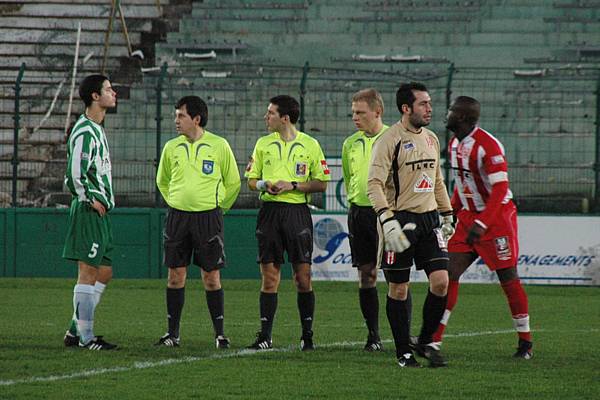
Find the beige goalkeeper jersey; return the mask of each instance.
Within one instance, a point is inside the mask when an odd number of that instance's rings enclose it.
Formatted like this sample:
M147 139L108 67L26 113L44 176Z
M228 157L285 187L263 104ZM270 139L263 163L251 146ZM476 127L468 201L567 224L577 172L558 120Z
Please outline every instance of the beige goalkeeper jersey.
M437 209L442 214L448 213L452 211L449 197L442 177L440 165L440 145L435 133L423 127L418 133L407 131L399 121L392 126L380 136L373 146L368 178L368 196L376 212L386 209L397 211L407 211L417 213L423 213Z

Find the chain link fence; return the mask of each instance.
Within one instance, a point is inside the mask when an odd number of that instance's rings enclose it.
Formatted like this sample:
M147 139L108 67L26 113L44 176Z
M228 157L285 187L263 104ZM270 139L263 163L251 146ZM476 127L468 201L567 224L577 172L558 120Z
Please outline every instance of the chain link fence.
M174 105L180 97L192 94L202 97L208 103L209 115L207 129L226 138L232 147L242 175L257 138L267 133L263 118L270 97L280 94L289 94L300 100L303 106L298 128L319 140L331 167L333 180L325 197L315 196L315 206L330 211L345 211L340 159L343 140L355 130L351 117L351 97L358 90L371 86L381 92L385 103L384 123L393 124L400 118L395 103L395 92L401 82L420 81L428 87L433 100L434 114L430 128L435 131L443 144L450 138L444 127L444 119L449 100L459 95L476 97L482 104L481 126L499 138L504 144L509 162L509 178L520 211L541 212L587 212L597 210L598 198L599 117L598 86L600 81L597 70L574 67L518 71L511 69L477 68L462 69L443 63L418 63L388 71L359 69L295 67L243 64L238 63L211 68L169 67L145 75L144 83L127 88L118 88L120 100L116 112L108 114L105 122L112 154L114 186L119 206L161 206L162 202L154 184L157 161L163 144L176 135L174 127ZM0 77L1 134L0 151L0 199L2 206L55 206L68 204L69 196L62 184L66 158L64 134L68 88L64 77L56 76L49 80L29 76L26 68L17 94L17 75ZM243 186L235 208L254 208L259 204L255 193L250 192ZM76 95L72 120L83 110ZM13 168L17 159L18 164L14 175ZM13 140L16 131L20 140Z

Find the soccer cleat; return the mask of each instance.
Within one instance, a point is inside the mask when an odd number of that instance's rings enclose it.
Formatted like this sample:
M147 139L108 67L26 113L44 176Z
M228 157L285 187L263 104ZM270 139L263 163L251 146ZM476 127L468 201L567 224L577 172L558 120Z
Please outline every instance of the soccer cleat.
M424 345L419 343L418 337L412 336L409 339L409 346L420 356L425 358L429 360L430 367L443 367L447 366L448 362L441 353L440 347L440 343L431 343Z
M74 347L79 345L79 336L75 335L73 335L70 331L66 331L63 340L65 347Z
M216 348L219 349L228 349L230 346L230 342L229 338L223 335L219 335L215 338Z
M156 346L177 347L179 347L180 339L179 337L175 337L168 333L167 333L161 337L157 343L155 343Z
M516 352L514 355L515 358L519 358L527 360L531 359L533 357L532 346L532 342L526 340L520 339L519 338L518 347Z
M399 357L398 358L398 363L399 367L404 368L420 368L421 366L415 358L411 351L407 353L405 353Z
M364 350L370 352L383 351L383 346L381 341L379 335L373 332L370 332L368 336L367 341L364 347Z
M301 351L311 351L315 349L315 348L312 337L313 337L313 333L312 331L308 331L303 333L302 338L301 336L300 347Z
M103 340L102 336L96 336L96 337L86 344L81 343L77 344L82 348L86 348L90 350L112 350L117 349L117 345L111 344Z
M256 339L253 344L247 347L247 349L262 350L272 349L272 340L269 338L265 336L264 337L260 331L256 333Z

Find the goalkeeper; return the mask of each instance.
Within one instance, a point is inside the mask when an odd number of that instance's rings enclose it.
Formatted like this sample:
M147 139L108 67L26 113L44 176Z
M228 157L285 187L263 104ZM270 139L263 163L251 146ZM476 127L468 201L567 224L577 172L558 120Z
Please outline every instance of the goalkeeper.
M418 270L424 270L429 279L429 289L423 308L423 320L416 351L428 359L431 367L441 367L447 364L438 347L431 340L445 309L448 283L448 264L447 241L454 232L450 200L440 170L440 144L434 133L425 127L430 124L432 112L431 99L426 87L419 83L402 84L396 94L397 107L401 113L401 119L380 136L373 147L368 179L368 196L378 216L380 224L378 267L383 269L389 283L386 310L396 348L399 367L420 367L409 345L410 320L411 310L407 299L411 266L414 262Z

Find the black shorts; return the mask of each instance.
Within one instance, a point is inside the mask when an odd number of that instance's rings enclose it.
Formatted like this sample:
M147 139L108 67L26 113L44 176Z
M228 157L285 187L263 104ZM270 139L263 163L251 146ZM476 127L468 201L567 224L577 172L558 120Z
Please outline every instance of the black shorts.
M169 267L179 267L189 265L193 255L193 263L207 272L225 267L223 220L222 212L219 208L207 211L195 212L190 212L169 208L167 213L163 235L164 241L164 256L163 263Z
M304 263L312 264L313 238L313 226L310 212L307 204L299 204L264 202L259 211L257 219L256 236L258 243L258 253L257 262L265 264L269 263L284 264L284 251L287 252L289 262L293 264Z
M377 230L377 216L374 210L371 206L359 206L352 204L349 210L348 217L349 240L353 267L357 267L371 263L375 264L377 260L378 235Z
M414 261L417 270L425 269L427 271L442 270L446 270L448 265L448 259L447 244L443 237L439 228L440 223L438 211L433 211L421 214L404 211L394 212L396 218L403 227L408 223L412 223L416 224L416 229L412 231L403 231L412 245L408 249L401 253L388 252L383 250L383 237L380 244L381 248L381 253L380 268L386 270L405 270L409 271Z

